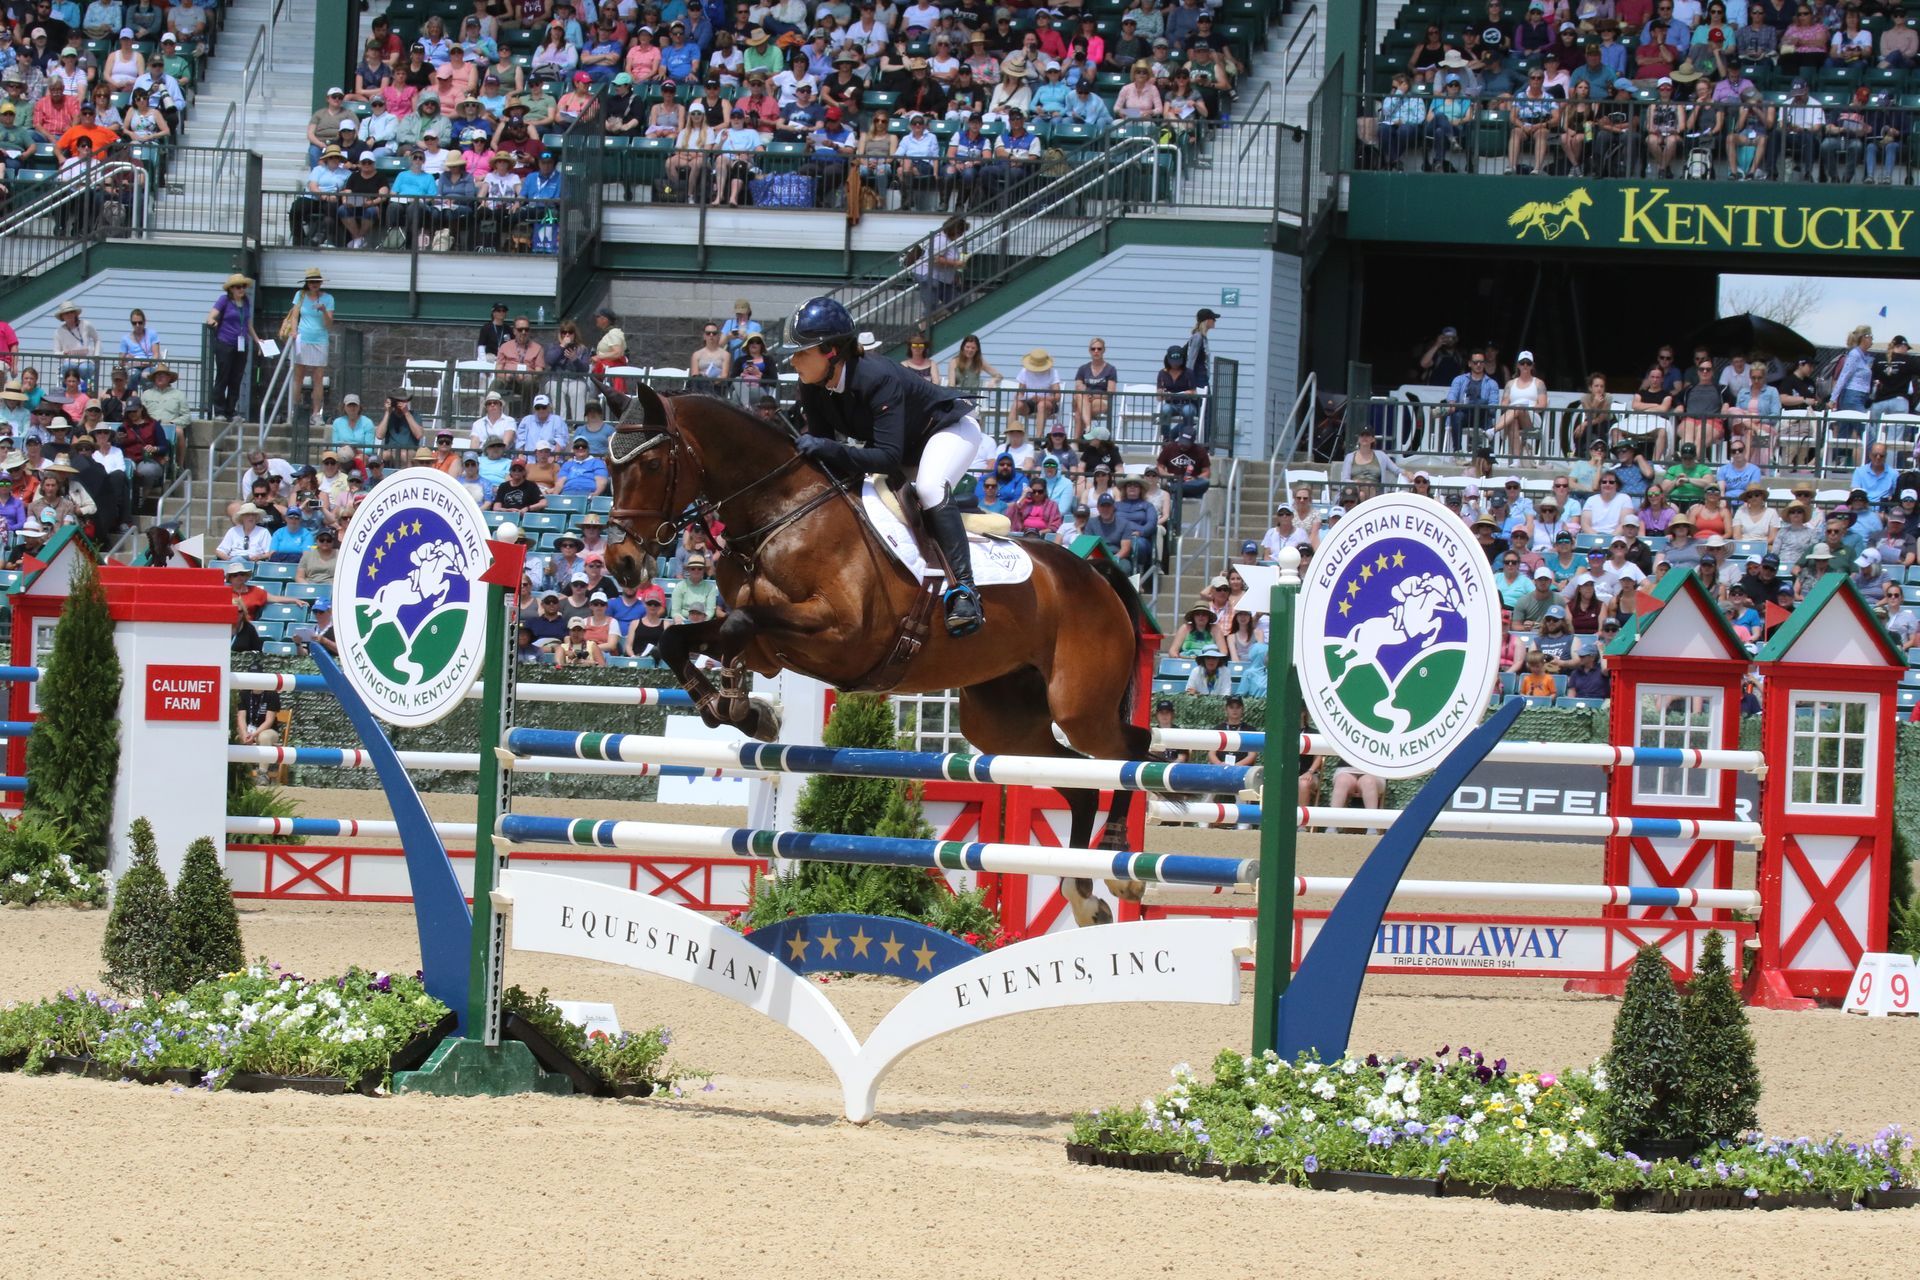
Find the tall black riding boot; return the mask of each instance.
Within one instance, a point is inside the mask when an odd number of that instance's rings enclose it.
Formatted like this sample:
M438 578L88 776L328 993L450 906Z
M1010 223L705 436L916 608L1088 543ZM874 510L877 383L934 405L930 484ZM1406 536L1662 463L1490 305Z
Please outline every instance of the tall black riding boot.
M937 507L923 511L927 526L946 563L950 585L943 597L946 627L950 635L963 636L978 630L983 620L981 601L973 580L970 552L961 512L948 500Z

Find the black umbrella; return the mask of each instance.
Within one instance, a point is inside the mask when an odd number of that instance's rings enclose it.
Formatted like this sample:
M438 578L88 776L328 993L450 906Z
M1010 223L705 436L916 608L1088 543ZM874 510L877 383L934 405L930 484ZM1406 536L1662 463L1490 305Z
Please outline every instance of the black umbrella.
M1682 344L1688 349L1704 346L1714 355L1761 353L1788 363L1802 355L1813 357L1816 353L1814 344L1791 328L1752 312L1720 318L1696 331Z

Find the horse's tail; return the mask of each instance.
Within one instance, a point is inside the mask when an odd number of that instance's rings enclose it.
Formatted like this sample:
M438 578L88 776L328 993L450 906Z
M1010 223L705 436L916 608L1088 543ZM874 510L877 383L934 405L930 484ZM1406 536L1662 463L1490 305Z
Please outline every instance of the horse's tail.
M1097 556L1086 561L1108 584L1119 597L1128 614L1129 622L1137 637L1145 615L1142 601L1130 578L1112 560ZM1123 721L1131 722L1135 699L1138 693L1138 663L1131 668L1125 697L1120 711Z

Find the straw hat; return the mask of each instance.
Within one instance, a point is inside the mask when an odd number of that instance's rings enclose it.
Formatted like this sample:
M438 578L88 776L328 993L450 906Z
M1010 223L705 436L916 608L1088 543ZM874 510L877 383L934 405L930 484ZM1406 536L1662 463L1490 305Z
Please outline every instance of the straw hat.
M0 400L19 402L24 402L26 398L21 381L17 379L13 379L6 382L4 391L0 391Z
M1003 78L1023 79L1028 77L1031 73L1024 53L1016 51L1008 56L1001 64L1001 74Z
M1043 349L1036 348L1021 359L1022 366L1026 371L1037 374L1046 373L1053 368L1054 362L1050 354Z
M234 273L227 278L223 287L225 289L231 289L237 287L251 287L254 282L246 275L239 273Z
M61 414L55 413L46 425L46 429L50 431L69 430L74 426Z
M154 364L148 371L147 377L151 380L164 376L171 380L177 380L177 374L162 362Z
M42 470L49 473L59 473L69 475L78 475L77 469L70 464L69 455L61 454L51 463L45 465Z
M7 454L4 459L0 459L0 470L10 471L22 468L26 465L26 459L23 453L16 450Z
M751 48L763 47L771 39L765 29L755 28L745 40L746 45Z
M323 273L319 267L315 266L308 268L303 275L303 283L323 282Z

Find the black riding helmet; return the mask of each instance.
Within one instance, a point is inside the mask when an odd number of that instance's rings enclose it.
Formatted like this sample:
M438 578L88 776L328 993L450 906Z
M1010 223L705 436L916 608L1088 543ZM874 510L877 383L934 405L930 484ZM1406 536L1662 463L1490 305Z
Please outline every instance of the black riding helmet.
M858 350L854 322L844 306L832 297L821 296L809 300L801 305L787 322L780 346L780 355L788 357L800 351L818 347L830 347L843 358L851 358Z

